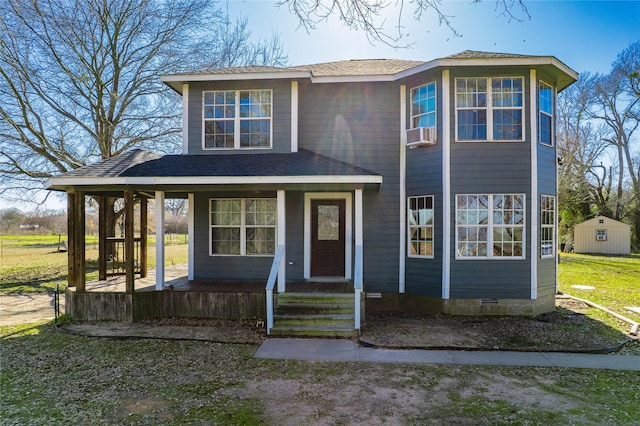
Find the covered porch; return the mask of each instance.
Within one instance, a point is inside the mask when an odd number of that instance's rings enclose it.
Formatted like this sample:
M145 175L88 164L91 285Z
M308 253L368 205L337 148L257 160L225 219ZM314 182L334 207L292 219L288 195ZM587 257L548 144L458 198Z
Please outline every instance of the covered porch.
M150 318L173 317L230 318L264 320L269 334L279 319L304 322L305 318L277 312L284 303L284 293L350 293L350 330L359 331L363 306L363 193L367 188L377 190L383 178L375 173L310 153L210 156L158 156L142 151L133 151L104 161L96 167L81 169L51 180L48 184L49 189L64 190L68 195L69 239L69 288L66 293L68 310L74 318L85 320L113 320L134 321ZM217 255L211 249L213 234L211 223L213 200L247 196L238 194L251 194L255 197L270 197L275 205L274 250L261 256ZM155 270L149 271L147 265L147 210L149 201L154 202L156 235L164 235L164 204L167 197L188 199L189 233L188 262L179 281L169 275L164 260L164 245L158 237ZM343 246L341 272L320 276L314 270L311 244L314 202L322 199L327 205L341 204L346 212L345 224L340 226L340 242ZM116 243L122 244L124 255L121 277L109 277L109 243L115 241L114 236L106 234L103 197L115 197L123 199L124 232ZM85 198L89 196L97 200L99 207L99 285L88 285L86 281L85 236ZM247 261L252 266L250 279L236 274ZM118 291L98 291L100 285L117 287ZM288 259L304 257L304 267ZM318 300L302 301L298 298L293 303L318 304ZM289 217L290 211L302 211L303 216ZM209 255L205 257L202 252L205 244L209 245ZM136 203L140 206L138 219L134 213ZM224 167L215 166L224 156ZM259 174L268 169L273 176ZM297 230L304 226L304 238ZM178 175L187 169L189 176ZM296 274L288 277L288 268ZM287 230L293 222L294 231ZM294 195L288 204L288 194ZM214 264L213 275L208 273Z

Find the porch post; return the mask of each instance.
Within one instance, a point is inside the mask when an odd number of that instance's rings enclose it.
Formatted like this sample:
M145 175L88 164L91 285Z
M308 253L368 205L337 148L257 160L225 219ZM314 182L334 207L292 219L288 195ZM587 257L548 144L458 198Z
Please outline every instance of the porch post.
M361 330L361 318L363 314L362 292L363 288L363 274L364 276L363 266L363 193L362 189L355 189L355 254L354 293L355 306L354 307L354 326L356 330Z
M99 268L98 280L106 280L107 276L107 244L106 209L107 205L105 196L98 196L98 230L99 238L98 242L99 252L98 256Z
M74 223L75 209L75 193L67 192L67 264L67 271L68 286L75 286L75 272L74 268L75 256L75 236L74 229L75 221Z
M85 221L84 192L76 192L74 193L68 193L68 282L69 286L75 287L77 292L82 292L86 291L85 263Z
M362 247L363 243L363 203L362 199L363 193L362 189L356 189L355 192L355 245ZM356 258L356 263L360 262L360 268L362 265L362 258L358 259Z
M284 246L282 257L279 267L278 274L278 292L283 294L286 290L286 215L285 190L277 190L277 241L276 248L280 245Z
M195 239L194 235L195 229L195 208L194 193L189 193L188 196L188 260L188 280L194 280L194 271L195 263L194 258L195 254L194 247Z
M134 195L132 190L124 190L125 228L125 240L124 244L125 248L125 292L129 294L134 293L134 256L135 258L134 248Z
M164 245L164 220L165 198L165 193L162 191L155 191L155 208L156 230L156 281L155 290L163 290L164 284L164 270L165 266ZM191 234L189 237L191 242ZM190 209L192 208L190 204Z
M142 196L140 200L140 254L139 252L140 260L139 258L140 266L140 278L143 278L147 276L147 258L148 250L147 239L148 235L147 229L148 225L147 208L147 200L146 196Z

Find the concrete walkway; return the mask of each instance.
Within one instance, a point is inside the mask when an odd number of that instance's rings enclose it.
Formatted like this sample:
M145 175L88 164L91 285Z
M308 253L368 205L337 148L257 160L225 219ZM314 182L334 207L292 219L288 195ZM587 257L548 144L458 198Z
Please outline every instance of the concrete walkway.
M476 351L420 350L385 349L362 347L353 341L337 339L298 339L270 338L263 342L255 354L255 358L325 361L354 361L367 362L466 365L524 366L537 367L560 367L640 371L640 356L628 355L612 355L536 352Z
M54 301L54 295L43 293L26 293L28 294L8 295L4 295L0 296L0 326L5 326L38 322L42 320L49 320L55 318ZM64 293L62 293L60 299L60 306L61 312L64 312Z
M23 294L7 294L0 295L0 326L6 326L30 323L54 319L55 315L54 304L54 295L47 293L25 293ZM125 276L116 276L103 281L90 281L86 283L86 290L90 292L125 292ZM165 268L165 285L180 286L187 282L187 265L172 265ZM155 269L151 267L146 278L135 278L135 291L147 291L155 289ZM60 312L65 313L65 302L64 289L62 287L60 297Z

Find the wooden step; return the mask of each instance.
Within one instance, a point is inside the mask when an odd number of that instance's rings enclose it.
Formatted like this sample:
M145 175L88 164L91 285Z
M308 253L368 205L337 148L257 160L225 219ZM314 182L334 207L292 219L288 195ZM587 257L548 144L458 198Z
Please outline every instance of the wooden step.
M328 326L326 325L321 327L309 326L281 326L275 325L271 330L271 336L287 336L310 337L358 337L358 331L352 326Z
M310 326L335 325L354 326L355 317L354 317L353 312L350 314L278 314L274 315L274 323L280 326L292 326L299 325Z
M278 294L275 305L274 326L271 330L271 335L278 336L336 337L350 337L357 336L359 331L355 329L355 301L353 293L300 293L291 292Z

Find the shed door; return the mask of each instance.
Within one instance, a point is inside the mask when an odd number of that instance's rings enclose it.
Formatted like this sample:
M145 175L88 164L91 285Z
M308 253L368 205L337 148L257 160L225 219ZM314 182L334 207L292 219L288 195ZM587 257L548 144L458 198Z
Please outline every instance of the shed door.
M320 200L315 198L311 203L311 275L316 277L325 276L345 277L345 200L341 199Z

